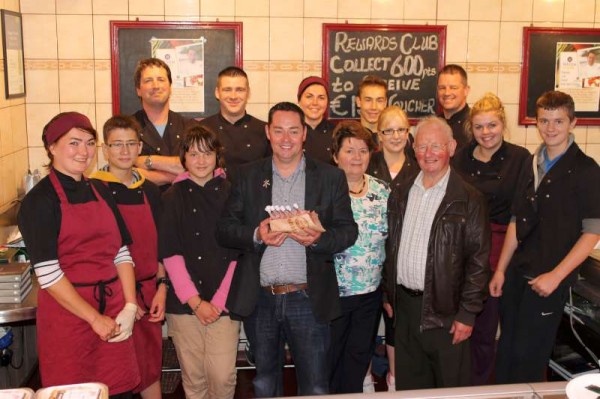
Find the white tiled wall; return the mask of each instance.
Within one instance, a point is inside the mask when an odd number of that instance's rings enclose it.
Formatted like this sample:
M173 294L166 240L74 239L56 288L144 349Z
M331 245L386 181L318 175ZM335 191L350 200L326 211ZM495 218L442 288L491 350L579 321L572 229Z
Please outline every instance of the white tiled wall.
M600 0L19 0L0 0L0 5L23 13L27 87L28 93L26 101L0 99L0 185L0 208L15 197L23 174L29 164L31 168L38 168L47 161L40 137L43 125L58 111L77 110L88 115L99 129L111 113L109 20L205 21L243 21L243 41L244 67L249 73L252 90L248 111L264 119L271 105L280 100L295 100L297 85L304 76L321 74L321 25L325 22L416 24L430 24L447 25L446 61L467 66L471 87L470 104L487 91L497 93L505 102L510 124L509 140L533 149L540 141L535 128L517 125L522 37L522 27L529 26L600 27ZM583 150L600 162L600 128L576 128L576 137Z
M28 152L27 148L28 142L26 126L26 113L25 98L12 99L8 100L5 97L3 65L0 73L0 194L0 212L6 208L21 194L22 186L22 176L26 173L28 165ZM17 0L0 1L0 8L18 12L19 4ZM0 58L2 58L2 53L0 49ZM0 59L0 65L4 62Z

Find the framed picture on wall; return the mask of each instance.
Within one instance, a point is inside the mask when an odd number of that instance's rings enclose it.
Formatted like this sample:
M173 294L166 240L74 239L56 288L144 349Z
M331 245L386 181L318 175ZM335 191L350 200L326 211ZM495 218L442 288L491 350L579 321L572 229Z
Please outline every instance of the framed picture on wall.
M328 119L335 120L359 118L360 114L355 101L360 81L367 75L375 75L386 81L388 93L388 105L398 105L406 111L412 124L419 118L435 113L436 108L437 75L445 62L446 26L422 25L335 24L323 23L323 34L322 76L329 84L328 91L331 97Z
M229 66L242 67L242 22L170 22L110 21L111 37L111 54L113 114L121 113L130 115L135 113L141 106L134 83L134 73L138 62L142 59L153 57L163 60L171 69L172 85L170 109L180 113L189 118L202 118L219 112L219 105L214 95L218 72Z
M551 90L558 90L569 94L573 97L578 125L600 125L600 29L568 28L553 28L525 27L523 34L523 65L521 75L521 86L519 106L519 123L525 125L535 124L536 109L535 104L538 97L546 91Z
M21 13L5 10L1 10L2 28L3 54L5 89L5 95L7 99L22 97L26 95L24 60L23 41L22 22Z

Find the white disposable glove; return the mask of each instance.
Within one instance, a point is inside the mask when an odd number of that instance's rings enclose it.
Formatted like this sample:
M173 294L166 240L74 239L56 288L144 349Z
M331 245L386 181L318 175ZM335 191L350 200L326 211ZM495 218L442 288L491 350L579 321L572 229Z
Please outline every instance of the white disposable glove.
M132 334L138 306L133 303L126 303L124 307L121 311L117 316L115 320L118 325L120 325L120 330L119 334L108 340L108 342L120 342L125 340L129 338Z

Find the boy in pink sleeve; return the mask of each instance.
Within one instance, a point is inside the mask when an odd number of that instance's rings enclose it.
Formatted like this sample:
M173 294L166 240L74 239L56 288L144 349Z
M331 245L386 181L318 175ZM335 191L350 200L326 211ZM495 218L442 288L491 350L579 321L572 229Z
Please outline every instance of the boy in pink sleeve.
M187 398L233 398L237 379L235 365L240 326L239 321L232 320L225 305L236 263L236 252L219 246L215 237L216 225L230 191L230 184L218 167L221 159L222 147L216 135L203 127L195 126L187 130L180 151L180 160L186 171L177 177L172 186L163 194L162 203L163 209L160 221L159 254L170 277L173 289L169 291L166 305L168 332L174 343L181 368L183 386Z

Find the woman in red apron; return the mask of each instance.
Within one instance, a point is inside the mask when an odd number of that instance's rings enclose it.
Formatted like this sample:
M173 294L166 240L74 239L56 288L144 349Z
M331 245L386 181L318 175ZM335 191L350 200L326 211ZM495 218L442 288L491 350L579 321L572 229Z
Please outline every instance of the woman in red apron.
M87 117L74 111L56 115L45 127L42 138L50 160L49 174L32 189L24 199L19 214L19 225L41 288L38 295L37 328L40 371L43 385L49 386L90 382L101 382L108 386L111 397L128 398L140 380L131 334L137 310L133 267L127 246L130 237L108 191L100 184L93 184L82 175L95 157L96 133Z
M473 105L465 126L473 136L471 143L456 153L452 165L466 181L473 185L486 196L492 233L490 256L490 267L495 271L504 240L505 234L511 215L511 207L519 174L531 155L525 148L503 141L503 135L507 128L504 107L499 98L493 94L488 93ZM476 318L471 338L471 364L473 385L488 385L493 371L495 352L495 338L498 326L499 314L499 298L489 297L485 302L483 311Z
M161 399L160 381L162 360L162 336L161 323L164 319L168 280L165 276L164 267L158 263L156 221L158 216L160 201L160 192L157 186L143 177L133 166L141 149L141 143L139 135L141 128L135 119L128 116L118 115L109 119L103 126L103 154L108 163L100 170L92 174L90 178L101 180L108 186L131 235L133 242L129 247L135 266L137 301L140 312L134 328L133 336L141 379L140 385L133 392L140 393L143 399Z

